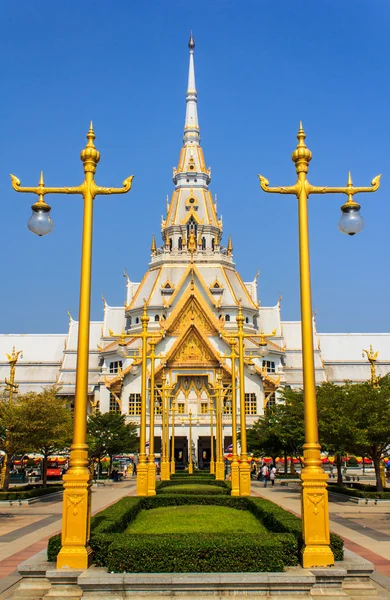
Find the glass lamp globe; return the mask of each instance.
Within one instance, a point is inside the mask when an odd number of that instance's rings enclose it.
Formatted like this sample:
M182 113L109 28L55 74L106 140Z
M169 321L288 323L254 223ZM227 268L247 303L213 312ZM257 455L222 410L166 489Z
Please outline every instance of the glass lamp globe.
M51 208L42 200L40 200L32 206L32 214L28 222L28 229L39 236L43 236L51 232L54 226L54 224L50 216L50 212Z
M137 375L139 371L139 369L138 365L133 365L133 370L132 368L133 375Z
M360 232L364 227L364 221L360 214L360 205L354 202L348 202L341 207L342 214L338 224L338 227L341 232L347 234L351 236L356 234Z
M117 353L120 357L125 358L126 358L127 354L126 350L126 346L122 345L119 342L118 346Z
M268 348L267 343L260 343L259 350L259 355L262 357L266 356L267 352L268 352Z
M256 370L254 362L251 360L248 364L248 370L250 374L255 374L256 372Z

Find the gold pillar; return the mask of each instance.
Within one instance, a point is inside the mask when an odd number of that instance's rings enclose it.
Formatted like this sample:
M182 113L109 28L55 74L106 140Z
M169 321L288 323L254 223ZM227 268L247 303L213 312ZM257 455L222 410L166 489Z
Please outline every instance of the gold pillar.
M49 193L82 195L84 202L84 212L82 241L80 299L78 337L73 441L70 451L70 468L63 477L64 483L62 530L62 547L57 558L57 568L85 569L91 564L92 554L89 546L91 499L91 477L88 465L88 454L86 440L86 432L88 393L88 374L91 282L93 213L93 202L96 195L119 194L128 192L131 188L133 176L123 181L123 188L106 188L95 185L94 176L100 155L94 144L95 135L91 121L87 137L88 141L80 156L84 166L85 179L81 185L76 187L46 188L44 183L42 173L38 187L21 187L19 179L11 174L12 186L16 191L38 194L38 202L32 206L34 212L49 212L50 208L44 200L44 196Z
M169 442L168 437L169 433L168 412L167 404L168 404L167 390L165 370L163 370L161 391L162 395L162 442L161 465L161 481L166 481L170 479L169 454L168 444Z
M192 412L190 409L189 414L189 465L188 470L189 474L193 474L193 469L192 448Z
M322 469L318 429L315 380L312 317L309 246L308 211L308 194L342 193L348 195L348 202L341 207L355 210L361 207L352 201L357 192L373 192L379 188L380 176L374 178L370 187L360 188L354 187L349 174L347 187L321 187L311 185L306 178L312 154L305 144L305 135L301 122L297 137L299 142L292 155L292 159L296 166L297 180L294 186L270 187L267 179L259 175L261 189L267 192L282 194L294 194L298 199L299 245L300 274L301 320L304 397L305 440L304 449L304 468L301 475L302 483L301 499L304 543L301 558L303 567L307 568L328 566L334 564L334 558L330 548L328 498L327 489L327 476Z
M154 422L155 410L155 362L156 356L155 352L156 342L153 338L150 342L150 352L149 356L151 363L150 392L149 408L150 412L149 444L148 480L148 496L152 496L156 495L156 470L154 448L154 432L155 426Z
M16 364L18 360L19 356L22 356L22 351L16 351L14 346L11 355L7 354L7 358L10 366L10 375L9 379L5 378L5 387L4 391L9 394L9 403L12 404L13 402L13 394L18 392L19 384L15 383ZM3 463L1 471L0 489L3 489L7 480L10 465L8 465L8 455L9 454L5 453L3 459Z
M238 314L236 319L238 328L239 362L239 384L240 406L240 439L241 449L239 469L240 481L239 486L240 492L240 496L250 496L251 492L250 470L250 466L248 462L246 432L245 396L244 367L244 339L245 335L243 329L244 318L242 312L241 303L238 308Z
M216 393L216 459L215 470L216 480L224 480L224 470L223 451L222 428L222 377L220 373L218 373L216 379L216 387L215 385Z
M230 343L231 347L231 360L232 382L231 386L232 392L232 450L231 473L231 479L232 485L231 496L240 496L240 479L237 446L237 405L236 382L236 369L235 364L237 356L236 353L236 341L232 340Z
M213 415L214 411L213 402L211 398L210 400L210 409L209 407L210 415L210 446L211 444L210 453L210 474L215 474L215 470L214 449L214 436Z
M147 347L148 333L147 331L149 319L146 308L146 301L144 301L144 309L141 318L142 328L141 341L142 339L141 358L142 362L141 385L141 408L140 431L140 445L139 462L137 468L137 483L136 490L137 496L148 496L148 467L146 451L146 422L147 416L146 412L147 404Z
M171 452L170 471L170 475L175 474L175 458L174 454L175 442L175 410L176 410L175 406L175 402L173 399L171 408L172 414L172 423L171 436L172 434L171 443Z

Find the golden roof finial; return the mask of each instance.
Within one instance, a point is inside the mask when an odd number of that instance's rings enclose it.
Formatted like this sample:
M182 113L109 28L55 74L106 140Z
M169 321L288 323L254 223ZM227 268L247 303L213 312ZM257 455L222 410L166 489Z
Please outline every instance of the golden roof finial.
M104 307L105 309L107 305L107 304L104 294L104 292L102 292L102 299Z
M228 240L227 251L228 255L231 255L233 251L232 237L230 234Z
M301 120L297 136L298 142L296 149L292 152L292 159L296 164L296 169L297 173L302 172L300 171L307 172L308 170L308 164L312 157L312 152L306 147L305 141L306 135L303 128L302 122Z
M195 48L195 44L192 33L192 29L190 32L190 38L188 44L189 49L193 51Z
M93 127L92 120L90 123L90 127L86 136L88 141L85 148L81 152L80 156L81 160L84 164L84 172L91 172L95 173L96 169L96 166L100 159L100 153L95 147L94 143L95 135Z
M156 242L154 234L152 235L152 239L151 250L152 256L156 256L157 252Z

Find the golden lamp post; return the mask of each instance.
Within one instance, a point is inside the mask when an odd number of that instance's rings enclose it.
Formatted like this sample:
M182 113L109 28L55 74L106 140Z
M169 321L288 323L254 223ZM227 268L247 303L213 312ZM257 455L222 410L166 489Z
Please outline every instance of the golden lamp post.
M231 473L231 481L232 485L231 494L233 496L240 496L240 482L238 457L237 438L237 405L236 382L236 359L238 358L236 341L233 337L229 342L231 349L230 355L225 355L221 356L221 359L230 359L231 363L231 402L232 434L232 450Z
M189 463L188 470L189 474L193 474L193 466L192 447L192 420L193 422L192 416L192 412L190 409L189 414Z
M264 357L267 352L267 338L276 334L276 329L270 334L259 334L245 333L243 328L244 320L241 303L239 299L238 312L236 320L237 324L237 332L224 335L230 345L234 339L238 341L239 380L240 429L240 442L241 448L239 468L239 490L240 496L250 496L251 491L250 470L248 459L246 430L245 393L244 367L245 361L244 342L245 338L260 338L259 347L259 356Z
M176 386L171 386L167 383L167 379L165 374L165 370L163 370L162 379L162 385L160 389L162 397L162 436L161 468L161 481L166 481L170 479L169 449L169 408L168 410L169 393Z
M9 379L5 378L5 385L4 392L8 394L8 400L11 405L13 402L13 396L17 393L19 386L15 381L16 364L19 358L23 356L22 351L15 351L15 347L13 347L12 354L7 354L7 358L10 366L10 375ZM1 472L0 489L3 489L6 482L10 466L8 463L8 457L7 452L3 458L3 463Z
M109 188L98 186L93 178L100 158L100 153L94 146L95 133L91 122L87 137L86 147L81 151L80 157L84 167L85 178L81 185L74 187L45 187L42 173L37 187L22 187L18 178L11 174L12 184L15 191L37 194L39 199L32 207L32 214L28 223L29 229L41 237L53 230L53 222L50 217L50 206L44 201L44 196L51 193L60 194L73 194L82 195L84 202L84 213L82 243L80 289L80 299L74 416L74 425L73 440L70 452L70 468L63 477L64 483L62 532L62 547L57 558L57 568L85 569L91 564L92 554L89 545L91 494L91 477L88 465L88 450L86 442L86 433L88 394L88 376L92 250L93 216L93 203L96 196L127 193L131 189L133 176L124 180L122 188Z
M210 397L210 405L209 409L210 415L210 442L211 446L210 451L210 474L215 474L215 470L214 449L214 426L213 421L214 409L212 397Z
M138 338L142 340L141 351L141 407L140 430L140 443L139 462L137 468L137 479L136 492L137 496L142 496L155 495L156 472L154 458L150 467L150 459L152 455L151 444L153 449L153 459L154 457L154 438L149 440L149 463L148 465L146 451L147 409L147 363L148 353L147 346L148 340L155 340L162 335L148 332L148 327L149 317L147 313L147 303L144 299L143 313L141 317L142 328L141 333L137 334L133 333L129 334L122 332L120 335L114 334L112 330L109 330L110 337L118 338L118 354L125 358L132 358L132 356L127 356L126 349L126 338L134 339ZM151 403L154 407L154 381L153 383L153 392L151 389ZM154 409L150 407L150 419L154 418ZM154 359L152 359L153 366L152 369L154 375Z
M307 178L308 169L312 154L305 144L305 133L300 122L297 146L292 155L292 159L296 166L297 180L294 185L285 187L270 187L267 179L259 175L260 185L264 192L295 195L298 200L300 275L301 317L304 396L305 441L304 448L304 467L301 474L302 484L301 498L304 542L301 559L303 567L327 566L334 564L334 557L330 547L327 484L327 476L322 469L318 429L314 362L310 271L308 216L308 198L310 194L342 193L348 196L347 202L341 206L342 215L339 224L339 230L351 236L363 229L363 220L359 214L360 206L353 198L358 192L374 192L379 188L380 175L373 179L370 187L354 187L349 173L347 187L321 187L311 185Z
M172 418L171 435L171 454L170 469L170 473L171 475L175 474L175 457L174 453L175 445L175 410L176 412L175 400L172 400L171 407Z
M215 476L216 480L224 480L224 472L223 451L222 428L222 388L223 390L222 381L222 375L217 372L215 389L216 391L216 453L215 472Z

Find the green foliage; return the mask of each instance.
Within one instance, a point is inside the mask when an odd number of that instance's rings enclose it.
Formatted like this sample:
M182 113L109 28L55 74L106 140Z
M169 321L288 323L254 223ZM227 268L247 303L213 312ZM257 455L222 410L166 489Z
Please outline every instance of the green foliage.
M13 491L0 492L0 501L15 501L39 497L49 494L55 493L63 490L62 485L51 486L46 488L37 488L32 486L26 485L28 486L22 486L16 489L16 491L14 487Z
M227 487L226 489L219 486L200 484L193 484L188 483L188 485L176 485L169 487L165 487L158 490L158 494L185 494L220 495L226 495L230 494L230 490Z
M110 457L112 465L112 457L116 454L132 452L138 449L137 436L137 426L133 423L126 423L126 416L115 412L101 413L98 411L90 416L87 423L88 443L90 456L99 460L107 455Z
M376 491L376 486L362 485L358 488L357 484L353 484L354 487L349 487L345 486L341 487L331 483L329 485L329 492L333 492L343 494L348 496L361 498L372 499L379 499L390 500L390 491L384 491L380 492Z
M190 479L183 478L179 478L166 481L162 481L157 485L156 490L158 494L163 488L175 486L205 485L221 487L221 488L228 489L227 483L224 481L218 481L214 479L202 478L196 478L194 477Z
M198 534L192 535L169 534L161 535L154 535L120 536L109 546L107 560L107 567L109 571L118 572L141 572L145 573L168 572L271 572L283 571L285 554L283 544L287 540L279 541L277 536L258 536L251 534L234 535L230 534ZM290 539L291 544L295 543Z
M199 478L214 479L215 481L215 475L208 472L199 470L195 470L193 474L190 474L186 471L180 472L170 475L170 479L186 479Z
M276 474L276 478L280 480L286 480L293 479L295 480L300 478L300 474L295 472L296 473L278 473Z
M60 552L61 548L61 534L57 534L49 538L47 549L47 558L48 562L55 562L58 554Z

